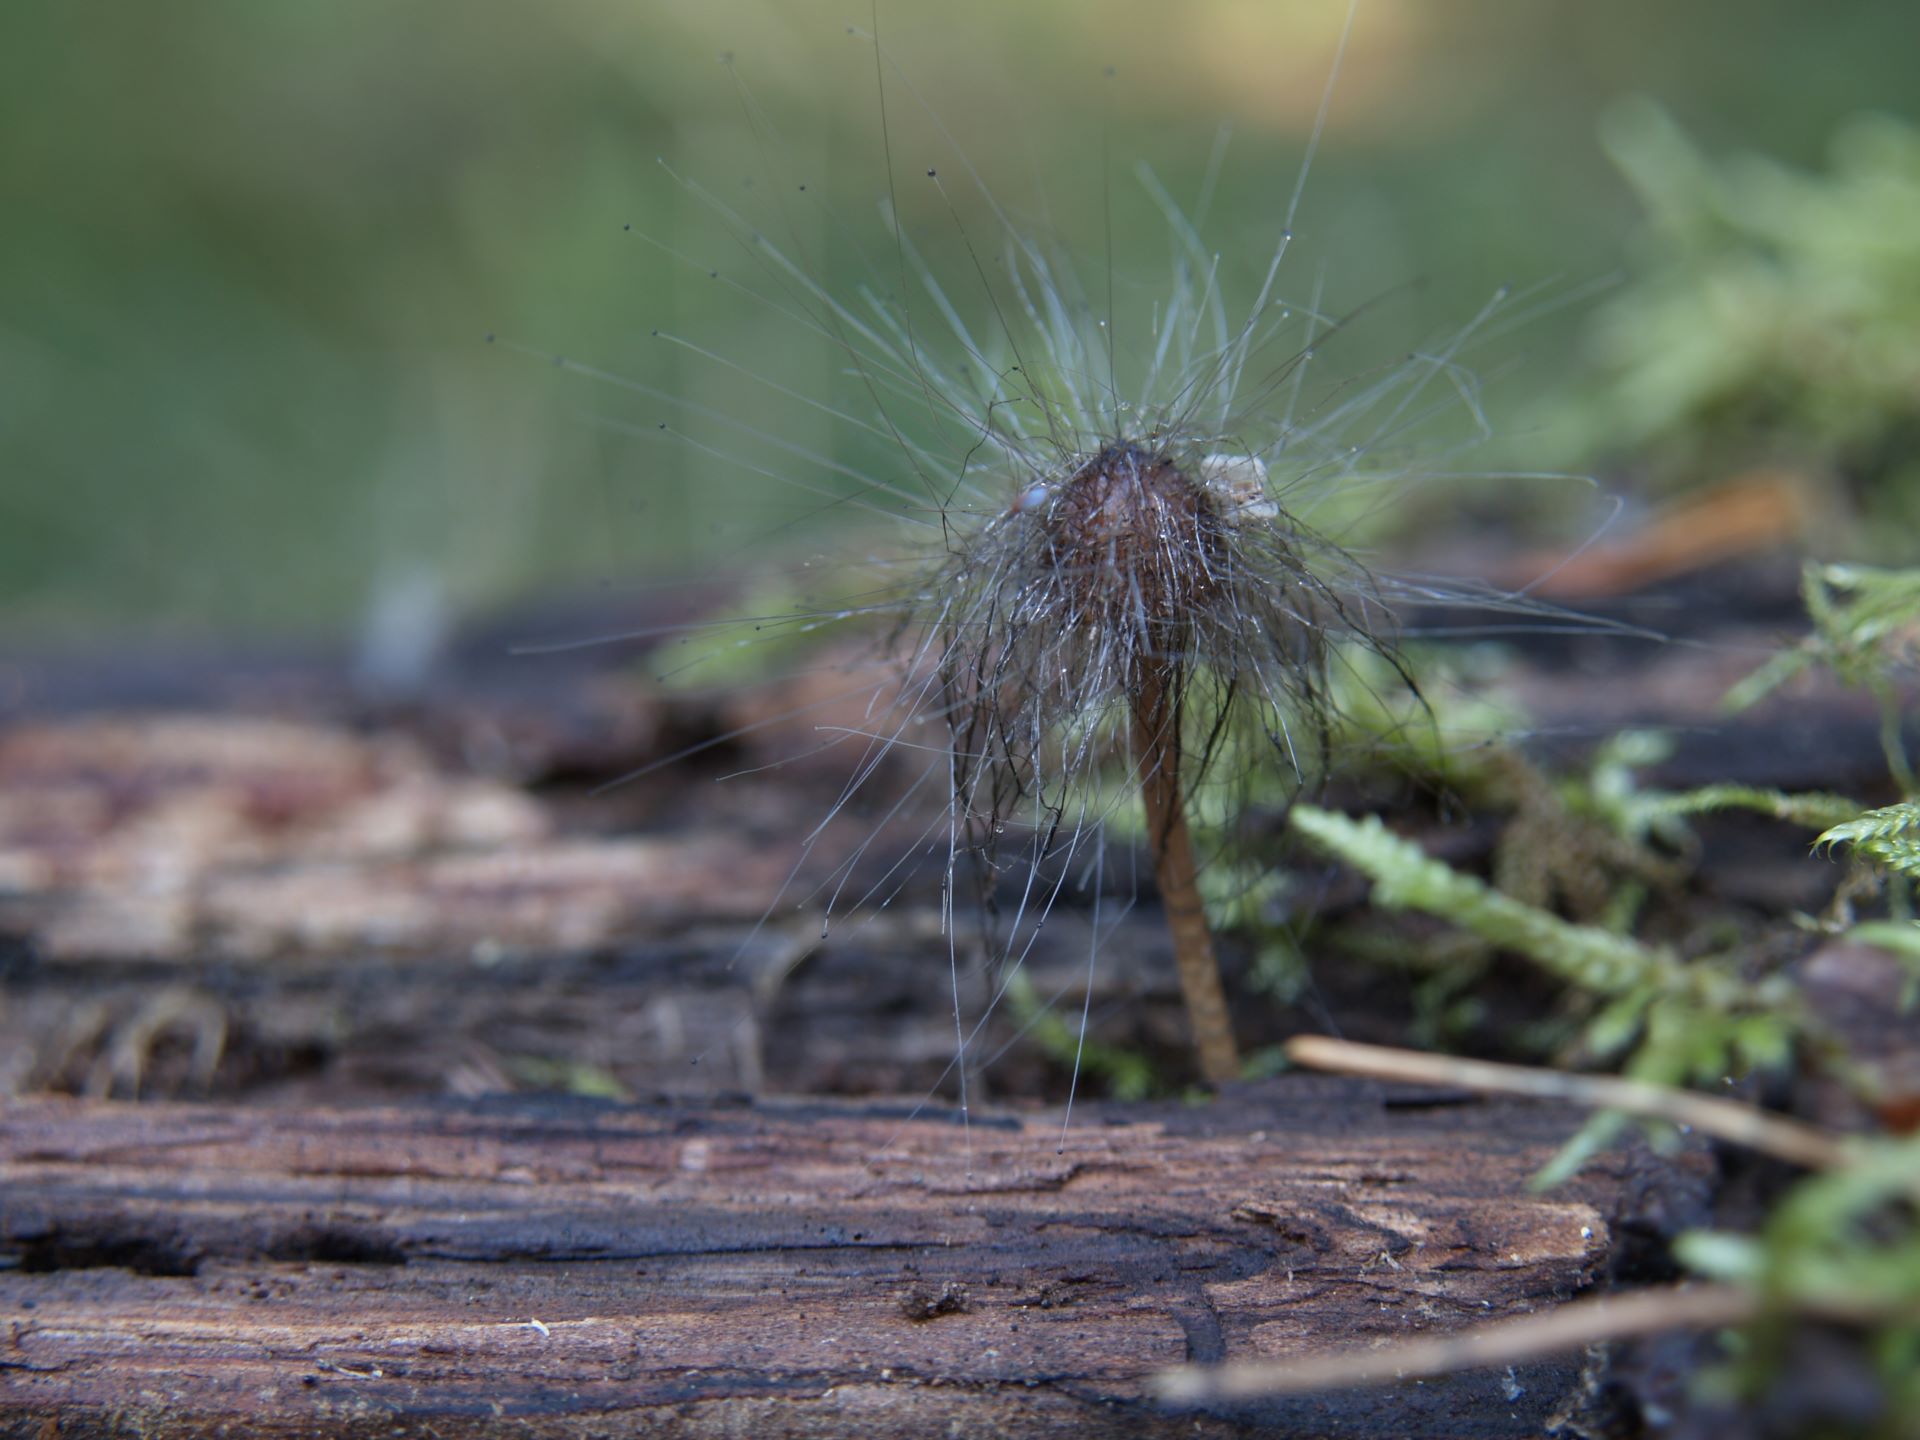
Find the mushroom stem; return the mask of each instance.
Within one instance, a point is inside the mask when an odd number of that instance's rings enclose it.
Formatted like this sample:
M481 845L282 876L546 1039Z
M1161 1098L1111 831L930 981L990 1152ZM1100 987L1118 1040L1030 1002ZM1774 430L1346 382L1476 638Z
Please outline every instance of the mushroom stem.
M1213 940L1200 895L1181 782L1177 691L1164 661L1147 659L1133 704L1139 779L1158 886L1167 918L1179 977L1201 1073L1209 1084L1220 1085L1239 1078L1240 1065Z

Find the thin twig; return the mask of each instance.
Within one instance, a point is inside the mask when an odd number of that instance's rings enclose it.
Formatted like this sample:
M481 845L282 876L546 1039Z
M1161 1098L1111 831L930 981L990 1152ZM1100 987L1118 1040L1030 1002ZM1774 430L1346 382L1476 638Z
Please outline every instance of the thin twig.
M1466 1089L1551 1099L1670 1121L1809 1169L1834 1169L1850 1164L1851 1154L1845 1140L1825 1130L1739 1102L1634 1080L1458 1058L1361 1044L1320 1036L1300 1036L1286 1043L1287 1058L1303 1067L1395 1081L1459 1086Z
M1246 1399L1436 1375L1489 1366L1517 1364L1596 1343L1688 1329L1716 1328L1748 1322L1761 1312L1762 1297L1744 1286L1689 1285L1657 1288L1584 1300L1438 1337L1424 1337L1365 1350L1347 1350L1278 1361L1242 1361L1211 1368L1187 1367L1162 1372L1151 1382L1160 1399L1179 1404Z

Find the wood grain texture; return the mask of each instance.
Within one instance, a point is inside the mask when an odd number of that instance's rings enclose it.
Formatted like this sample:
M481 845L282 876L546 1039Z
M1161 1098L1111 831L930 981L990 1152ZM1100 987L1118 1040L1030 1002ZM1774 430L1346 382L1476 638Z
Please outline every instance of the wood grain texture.
M960 1129L949 1116L812 1104L634 1108L573 1099L325 1112L27 1099L0 1112L0 1432L67 1435L1208 1434L1529 1434L1584 1393L1579 1356L1509 1372L1189 1415L1161 1410L1143 1396L1144 1377L1164 1365L1361 1344L1547 1307L1595 1283L1618 1257L1621 1234L1666 1223L1705 1190L1700 1156L1659 1162L1618 1151L1564 1190L1540 1197L1524 1187L1579 1117L1559 1110L1291 1076L1201 1106L1080 1112L1062 1147L1056 1118L994 1116Z

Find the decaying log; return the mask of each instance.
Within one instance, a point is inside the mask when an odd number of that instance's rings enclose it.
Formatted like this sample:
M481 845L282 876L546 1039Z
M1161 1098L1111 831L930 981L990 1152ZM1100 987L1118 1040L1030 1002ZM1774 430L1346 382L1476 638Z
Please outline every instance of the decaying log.
M1525 1182L1585 1117L1557 1108L1291 1076L1196 1107L1078 1109L1063 1142L1057 1115L913 1115L911 1105L716 1102L727 1091L950 1094L954 1042L938 874L825 940L816 887L850 853L864 858L846 893L862 894L901 854L875 817L835 807L845 777L813 760L821 711L782 691L759 701L798 734L730 710L694 715L599 664L563 684L524 662L422 697L406 717L369 709L331 680L254 677L223 702L168 663L132 689L120 663L100 696L2 668L0 727L0 1435L1533 1434L1596 1403L1606 1357L1574 1355L1499 1372L1181 1415L1147 1400L1146 1378L1181 1361L1291 1356L1524 1315L1605 1284L1641 1241L1710 1218L1706 1155L1614 1152L1561 1191L1535 1197ZM1732 779L1862 793L1881 776L1871 709L1827 687L1730 724L1715 709L1746 649L1604 652L1596 634L1573 662L1525 668L1514 683L1543 732L1589 740L1623 723L1680 723L1680 751L1653 783ZM1090 1039L1159 1061L1185 1045L1165 935L1150 903L1103 926ZM1738 817L1749 849L1707 844L1704 878L1766 913L1824 901L1832 868ZM1311 1021L1264 996L1235 1019L1251 1048L1331 1014L1355 1038L1405 1039L1373 972L1326 967ZM725 770L801 755L769 784L717 787L683 771L587 798L602 781L716 735L742 732ZM1092 914L1064 900L1021 967L1038 1001L1083 994ZM1891 1015L1884 978L1847 952L1807 966L1870 1015ZM1061 1066L1025 1049L989 1067L996 1095L1060 1093ZM518 1088L705 1097L639 1105L497 1093ZM132 1106L47 1093L222 1096L227 1104ZM1314 904L1354 907L1365 887L1323 875ZM994 1054L1020 1024L1009 999L976 1048ZM797 838L831 813L811 865L793 875ZM1890 1076L1912 1047L1890 1035Z
M66 718L0 728L0 1095L51 1091L122 1097L242 1095L252 1099L362 1104L427 1093L566 1088L630 1097L666 1092L920 1093L940 1087L954 1055L939 866L898 864L920 824L876 836L877 819L834 807L842 777L818 794L788 766L775 783L724 786L682 775L592 798L480 776L409 733L225 713ZM1038 999L1086 996L1093 1042L1147 1058L1174 1082L1184 1073L1185 1023L1158 913L1110 905L1099 967L1088 976L1089 897L1077 890L1062 897L1020 969ZM1715 868L1699 881L1767 910L1823 906L1838 874L1794 828L1739 816L1700 821ZM1287 1011L1265 994L1240 1007L1237 1037L1250 1051L1331 1017L1355 1039L1404 1040L1407 996L1389 995L1366 973L1321 967L1311 1010ZM988 1078L1005 1094L1062 1093L1065 1066L1017 1045ZM894 901L825 930L823 894L865 895L883 878ZM1365 892L1356 879L1302 881L1302 902L1331 918ZM602 693L612 734L666 726L625 691ZM1482 864L1491 828L1432 835L1456 864ZM1020 1023L1002 1004L981 1049L1001 1051ZM798 840L828 811L835 816L797 873ZM615 763L580 741L567 764ZM846 855L860 857L844 887L833 874ZM1224 946L1231 984L1245 953ZM1532 1014L1518 988L1501 1002Z
M1167 1365L1364 1344L1545 1308L1603 1281L1628 1234L1685 1220L1705 1186L1705 1159L1612 1154L1559 1192L1531 1195L1525 1182L1581 1119L1561 1109L1293 1075L1195 1106L1078 1111L1063 1139L1058 1117L932 1115L814 1103L635 1108L571 1098L307 1112L46 1099L8 1102L0 1122L0 1430L17 1435L712 1435L951 1434L1532 1434L1591 1389L1579 1355L1503 1372L1195 1414L1158 1409L1143 1382Z

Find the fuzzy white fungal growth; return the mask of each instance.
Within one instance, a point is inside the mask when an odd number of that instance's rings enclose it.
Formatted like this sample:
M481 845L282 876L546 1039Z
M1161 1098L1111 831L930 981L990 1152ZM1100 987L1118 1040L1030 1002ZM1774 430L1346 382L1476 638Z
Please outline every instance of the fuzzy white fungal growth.
M879 792L887 821L927 813L877 880L860 879L871 840L805 895L827 915L886 903L917 856L932 852L940 869L962 1101L981 1016L965 1015L957 895L968 873L985 920L978 954L991 1013L1065 894L1087 888L1097 955L1110 822L1121 807L1146 816L1144 837L1170 924L1205 1075L1219 1082L1236 1073L1234 1048L1198 890L1186 804L1224 755L1245 766L1256 753L1300 785L1322 772L1336 722L1334 669L1362 650L1405 678L1394 650L1394 602L1438 592L1378 578L1315 520L1330 498L1347 514L1455 462L1414 463L1421 428L1440 415L1486 430L1461 352L1505 302L1499 295L1447 342L1355 376L1320 375L1319 351L1347 322L1280 295L1295 217L1338 70L1337 56L1291 194L1247 285L1230 286L1189 211L1145 165L1135 175L1163 224L1167 266L1146 310L1117 306L1112 243L1099 268L1001 203L939 114L927 109L933 149L958 161L955 184L896 139L887 107L920 98L873 40L886 189L881 232L861 248L868 279L852 286L829 280L798 241L785 246L699 178L667 168L678 191L720 224L739 250L730 269L642 236L781 320L837 362L815 394L703 342L657 331L673 347L828 420L854 443L825 451L771 426L752 403L727 412L679 391L617 381L665 410L649 429L712 460L780 481L836 517L881 514L902 532L895 541L818 568L842 582L857 565L877 573L854 597L754 621L755 637L849 621L886 636L883 675L866 681L861 719L821 738L847 755L846 784L829 820ZM929 186L958 261L931 258L923 229L900 220L906 185ZM828 825L804 839L802 868Z
M1211 454L1202 458L1198 467L1197 479L1217 499L1222 517L1227 523L1237 525L1279 518L1280 508L1269 496L1267 466L1258 456Z

